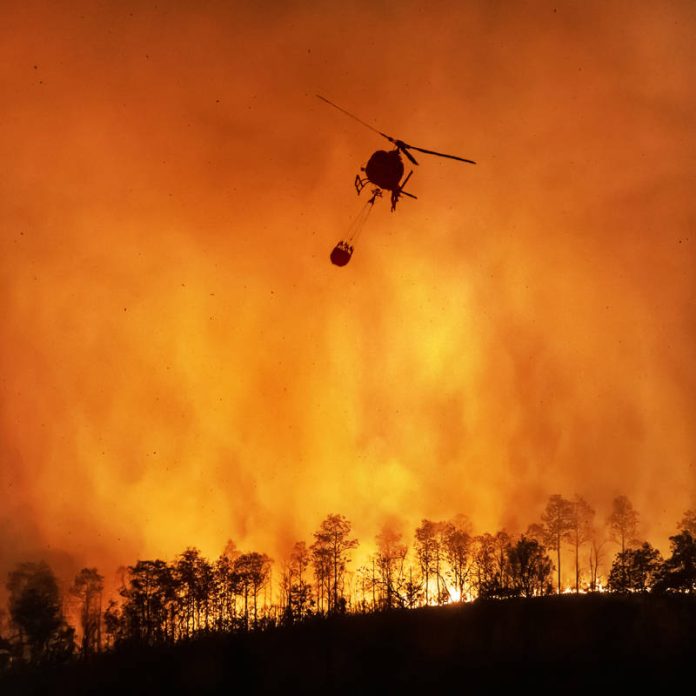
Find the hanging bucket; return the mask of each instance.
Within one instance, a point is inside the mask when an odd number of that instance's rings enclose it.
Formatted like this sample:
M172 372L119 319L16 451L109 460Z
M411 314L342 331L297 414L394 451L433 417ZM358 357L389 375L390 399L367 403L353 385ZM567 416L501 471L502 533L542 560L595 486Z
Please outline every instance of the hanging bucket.
M333 264L340 267L345 266L350 261L353 251L353 246L345 241L339 241L330 253L330 259Z

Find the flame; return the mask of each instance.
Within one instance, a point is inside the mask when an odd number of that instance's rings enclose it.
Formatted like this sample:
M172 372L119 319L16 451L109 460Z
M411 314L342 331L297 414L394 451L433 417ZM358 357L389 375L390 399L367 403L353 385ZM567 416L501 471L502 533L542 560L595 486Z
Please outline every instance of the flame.
M642 514L643 534L662 545L693 496L695 377L693 355L693 199L694 17L685 6L635 7L597 2L574 6L490 7L488 3L422 11L406 4L396 17L367 2L314 11L232 3L178 8L72 3L70 10L19 2L5 11L0 48L0 77L6 97L0 132L3 172L0 190L0 467L2 572L17 561L42 555L70 573L85 563L107 571L141 557L171 557L191 544L216 557L228 538L278 557L295 539L308 538L328 511L346 513L366 548L385 519L400 519L409 535L421 518L445 519L465 511L480 530L525 530L552 493L583 494L605 518L612 496L624 492ZM383 141L311 97L317 91L327 94L386 131L422 146L477 159L477 168L425 156L408 186L419 200L403 200L393 216L379 200L348 268L331 267L327 255L361 205L352 189L352 176ZM418 46L403 42L417 32Z

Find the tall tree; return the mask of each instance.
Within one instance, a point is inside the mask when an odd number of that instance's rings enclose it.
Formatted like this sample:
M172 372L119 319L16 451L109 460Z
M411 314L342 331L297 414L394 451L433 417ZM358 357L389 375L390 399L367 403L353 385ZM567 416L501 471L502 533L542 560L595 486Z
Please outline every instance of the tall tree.
M212 586L214 590L214 625L217 630L232 630L236 619L236 597L240 594L240 584L238 575L234 572L233 561L225 552L213 564L213 577ZM235 554L234 558L239 557Z
M382 604L385 609L390 609L403 604L403 600L400 593L404 580L404 565L408 547L402 543L402 534L386 525L376 537L377 547L377 552L375 560L382 591Z
M473 567L474 584L479 598L500 597L502 593L499 574L497 571L498 565L495 536L489 533L485 533L474 538Z
M98 572L96 568L83 568L76 576L70 588L70 594L78 600L80 605L80 626L82 634L82 644L81 649L83 657L101 650L101 638L103 578Z
M179 628L180 633L188 638L193 632L208 628L208 622L214 579L213 568L198 549L190 547L177 557L173 569L173 577L176 587L178 608Z
M472 579L472 585L476 590L480 598L500 598L509 596L511 589L511 573L509 552L511 543L510 535L503 530L495 534L485 533L474 538L471 571Z
M430 603L430 580L431 576L436 576L436 581L437 593L439 596L439 581L437 578L439 559L441 553L439 532L440 524L423 518L420 525L415 532L415 546L416 554L418 558L423 579L424 594L426 606ZM435 597L438 602L440 597Z
M510 587L510 578L509 551L511 544L511 537L504 529L496 533L493 538L494 558L494 563L496 582L501 596L506 596Z
M460 602L466 599L466 587L469 577L472 539L470 522L463 515L459 515L445 523L443 533L444 547L446 559L449 565L452 578Z
M323 613L329 610L331 606L331 590L332 568L333 567L330 548L324 544L319 544L315 542L310 548L311 558L316 586L316 594L318 605L318 610Z
M561 592L561 548L563 542L569 540L572 528L573 508L572 503L558 494L553 494L549 499L542 515L542 519L544 531L544 543L547 548L551 548L556 552L557 564L557 588L559 595Z
M286 614L291 622L304 618L311 612L313 601L311 584L307 581L311 559L310 552L304 541L297 541L291 551L283 580L286 594Z
M590 542L589 562L590 576L589 589L594 592L598 588L599 568L604 556L605 545L609 542L595 529L591 537Z
M670 537L671 556L665 560L659 573L659 577L655 584L655 589L663 591L668 590L683 592L696 592L696 537L686 530L678 534Z
M111 598L108 602L103 616L107 647L114 647L127 637L124 635L125 626L124 618L121 607L115 599Z
M350 537L351 524L345 516L338 514L329 514L321 523L319 528L314 534L314 542L311 548L316 572L318 563L324 577L328 569L329 598L328 607L329 612L339 612L344 610L346 601L343 595L343 584L346 567L350 560L350 551L358 546L358 540Z
M584 544L592 540L594 531L593 526L593 521L595 513L594 509L580 496L576 495L571 502L570 529L570 536L575 552L575 585L576 593L579 593L580 573L580 547Z
M176 638L175 625L175 609L177 602L177 585L174 569L163 560L139 560L135 565L127 567L127 574L125 583L119 591L124 600L121 609L121 634L123 638L151 645Z
M423 584L416 576L414 577L413 567L410 565L406 574L405 572L406 579L404 585L404 603L407 608L411 609L421 604L423 597Z
M7 588L9 595L9 610L12 621L18 630L22 644L28 647L32 661L64 657L72 652L74 641L74 630L68 626L62 612L60 592L56 578L49 566L44 562L37 563L21 563L8 575Z
M622 495L615 498L612 503L612 510L609 516L608 520L612 541L619 544L622 553L626 550L627 546L633 546L636 542L636 536L638 525L639 515L628 498Z
M265 554L254 552L242 554L236 558L233 564L234 572L238 575L240 587L244 601L244 626L247 630L249 626L249 599L253 604L253 626L258 625L258 598L259 594L268 581L271 567L271 559Z
M662 565L661 553L646 541L642 546L636 549L627 549L617 554L611 569L608 580L608 584L611 590L617 592L645 592L651 589L655 582Z
M377 601L376 600L377 593L376 562L375 558L371 557L369 563L358 567L355 574L356 600L353 609L362 613L366 613L371 610L375 610Z
M552 591L552 583L551 578L553 569L553 565L544 548L537 540L525 537L523 534L517 542L508 544L507 551L511 580L511 589L513 594L528 597L547 594Z

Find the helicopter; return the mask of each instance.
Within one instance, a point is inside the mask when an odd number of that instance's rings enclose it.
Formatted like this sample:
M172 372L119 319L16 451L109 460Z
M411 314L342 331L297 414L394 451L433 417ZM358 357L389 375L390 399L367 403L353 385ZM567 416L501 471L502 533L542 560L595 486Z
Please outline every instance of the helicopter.
M394 145L394 149L389 151L381 150L375 151L361 170L365 175L356 174L355 187L358 194L370 183L380 190L391 191L391 211L394 212L401 195L416 199L416 196L403 190L413 173L412 169L402 181L404 173L404 164L401 157L402 153L414 166L419 164L410 150L472 164L477 164L473 160L425 149L408 144L402 140L393 137L368 124L350 112L335 104L323 96L316 94L318 98L355 120L384 138ZM376 197L373 189L372 205Z

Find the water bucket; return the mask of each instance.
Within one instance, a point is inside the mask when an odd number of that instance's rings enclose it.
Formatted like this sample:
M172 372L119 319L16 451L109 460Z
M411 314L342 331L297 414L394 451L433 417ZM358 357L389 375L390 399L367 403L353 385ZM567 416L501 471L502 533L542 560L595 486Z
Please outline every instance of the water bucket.
M340 267L345 266L350 260L353 252L353 248L347 241L339 241L330 253L330 259L333 264Z

